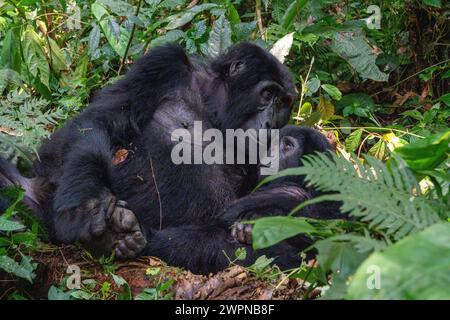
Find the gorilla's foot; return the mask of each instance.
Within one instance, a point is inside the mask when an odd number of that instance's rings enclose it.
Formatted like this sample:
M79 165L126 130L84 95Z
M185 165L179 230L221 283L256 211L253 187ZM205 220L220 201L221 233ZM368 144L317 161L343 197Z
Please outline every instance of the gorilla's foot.
M138 221L133 212L125 207L126 203L123 201L117 201L113 195L108 195L99 199L90 201L87 205L92 213L92 218L90 224L90 237L83 243L96 254L108 254L115 253L116 258L121 259L130 259L136 257L146 247L146 239L141 229Z
M136 257L145 247L147 242L145 236L142 232L138 220L132 211L122 207L117 206L110 219L110 227L116 232L115 236L114 247L116 257L120 259L128 259Z
M252 235L253 225L249 224L245 224L240 222L237 222L232 225L231 230L231 235L239 242L243 244L246 244L251 245L252 243Z

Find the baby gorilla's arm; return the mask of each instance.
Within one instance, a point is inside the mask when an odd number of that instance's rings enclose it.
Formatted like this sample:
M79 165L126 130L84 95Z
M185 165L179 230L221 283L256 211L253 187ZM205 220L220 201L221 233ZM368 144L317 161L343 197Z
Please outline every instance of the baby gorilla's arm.
M286 216L298 205L303 202L312 198L313 193L297 185L287 182L278 184L270 185L264 189L237 200L224 212L222 220L231 226L231 235L238 241L245 244L252 244L252 225L244 222L250 220L262 217L275 216ZM335 202L325 202L308 206L295 213L296 216L319 219L336 219L345 217L339 211L340 204ZM310 244L311 240L305 236L301 236L293 243L289 242L297 247L305 247L305 244Z

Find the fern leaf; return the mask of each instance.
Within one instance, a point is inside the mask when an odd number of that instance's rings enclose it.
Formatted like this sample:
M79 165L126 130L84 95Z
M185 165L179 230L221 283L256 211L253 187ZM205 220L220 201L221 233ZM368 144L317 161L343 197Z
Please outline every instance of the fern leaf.
M419 190L417 181L407 166L401 163L393 163L390 170L379 160L369 156L365 157L369 165L362 165L358 159L352 158L356 165L342 158L335 156L331 158L326 155L321 154L305 157L303 161L304 166L297 169L296 174L306 174L305 180L319 190L338 193L336 194L322 196L321 200L332 200L344 202L340 210L369 223L370 228L382 230L388 235L393 236L396 240L424 229L440 220L439 215L434 206L432 201L421 195L415 195ZM309 204L309 202L304 202L301 207Z

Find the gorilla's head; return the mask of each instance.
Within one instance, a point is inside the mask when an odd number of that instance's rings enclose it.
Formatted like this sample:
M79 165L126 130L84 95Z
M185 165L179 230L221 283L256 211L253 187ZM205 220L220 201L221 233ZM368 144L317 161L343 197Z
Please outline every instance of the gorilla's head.
M280 130L279 159L279 169L281 170L289 168L297 167L301 165L301 156L312 154L316 152L324 152L331 151L332 147L327 138L317 130L311 128L289 125L284 127Z
M210 63L215 79L212 85L212 91L207 103L215 125L222 129L267 129L280 128L288 122L291 108L295 95L295 90L291 74L274 56L256 44L246 43L240 43L232 47L224 54Z
M288 125L279 130L279 157L278 170L281 170L298 167L302 165L302 157L317 152L329 152L333 149L332 146L326 137L317 130L311 128ZM285 180L293 180L297 182L303 181L303 178L299 176L292 176L279 179L276 181ZM259 180L260 180L266 177L265 175L259 175Z

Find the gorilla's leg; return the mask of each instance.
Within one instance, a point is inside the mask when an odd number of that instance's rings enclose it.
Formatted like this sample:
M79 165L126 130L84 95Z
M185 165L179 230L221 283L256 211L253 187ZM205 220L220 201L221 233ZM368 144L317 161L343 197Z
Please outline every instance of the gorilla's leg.
M230 260L235 260L235 253L238 248L246 248L246 259L242 261L234 262L244 266L248 266L255 262L258 257L264 255L275 258L274 262L283 269L295 268L299 266L301 262L297 249L286 243L282 243L266 249L254 251L251 246L237 242L231 235L227 227L218 225L212 226L186 225L188 226L174 227L153 231L144 254L149 255L156 256L171 265L183 267L195 273L206 274L219 271L224 269L230 265Z
M109 254L114 250L118 258L129 258L137 256L145 246L146 242L145 237L133 212L127 209L122 201L118 201L109 188L112 153L109 139L106 132L91 125L91 129L78 138L65 158L61 176L56 179L56 188L53 199L52 222L53 232L56 240L65 243L72 243L79 240L83 245L97 254Z

